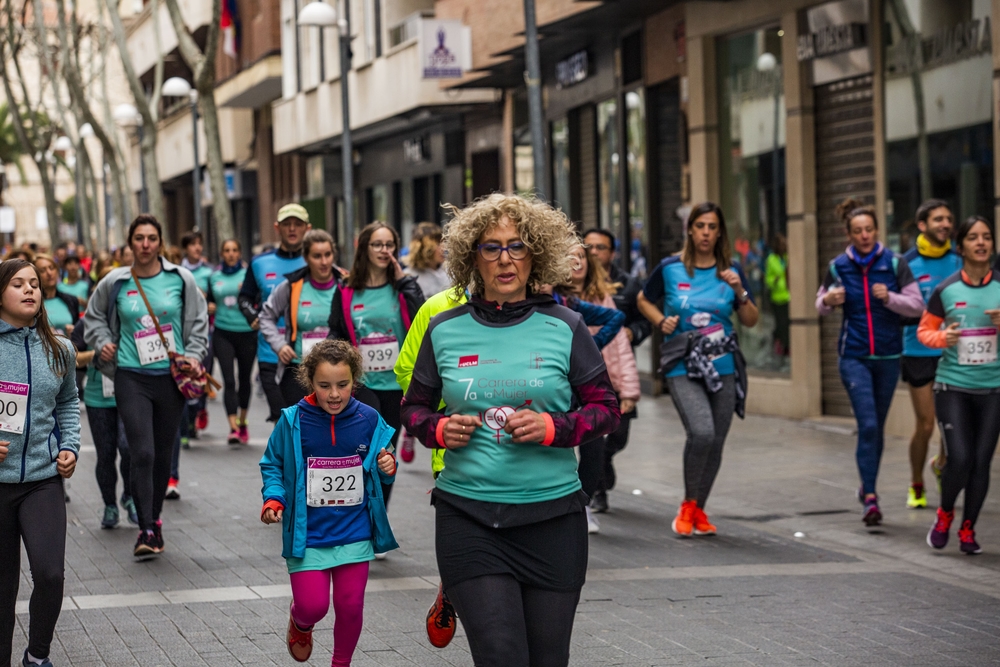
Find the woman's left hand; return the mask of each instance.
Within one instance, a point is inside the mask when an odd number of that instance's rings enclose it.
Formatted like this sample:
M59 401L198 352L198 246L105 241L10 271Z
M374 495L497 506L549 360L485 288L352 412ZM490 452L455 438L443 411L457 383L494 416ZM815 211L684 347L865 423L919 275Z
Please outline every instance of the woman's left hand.
M382 448L377 458L378 465L381 471L387 475L393 475L396 469L394 458Z
M720 277L738 294L742 293L743 289L742 282L737 272L732 269L728 269L720 273Z
M525 409L517 411L507 419L504 429L507 433L512 435L513 442L522 443L528 442L540 443L545 439L546 431L546 422L542 415L532 410Z
M984 311L990 318L992 324L996 327L1000 327L1000 308L996 309L990 309Z
M59 452L56 462L57 462L57 471L60 476L67 479L73 475L77 461L76 457L73 452L64 450Z
M404 271L399 262L395 256L390 256L391 261L393 269L393 283L398 283L406 275Z
M886 303L889 301L889 291L887 285L880 283L876 283L872 285L871 290L872 296Z

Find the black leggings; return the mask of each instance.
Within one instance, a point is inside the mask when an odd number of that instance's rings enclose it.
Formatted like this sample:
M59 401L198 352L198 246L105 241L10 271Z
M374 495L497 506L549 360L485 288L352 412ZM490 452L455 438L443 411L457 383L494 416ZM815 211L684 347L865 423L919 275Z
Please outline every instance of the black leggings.
M612 463L612 457L625 448L629 435L629 425L631 420L636 414L635 409L631 412L624 414L618 429L607 436L581 444L578 473L584 493L591 497L598 491L607 491L615 486L616 476Z
M21 541L23 540L29 563L33 585L29 606L29 640L27 649L34 658L48 658L53 634L63 604L66 518L63 479L57 476L42 481L19 483L0 483L0 607L0 665L9 665L11 659L17 595L19 587Z
M86 407L88 420L96 451L96 478L105 506L117 505L116 492L118 475L115 466L116 460L120 454L120 471L123 484L123 497L131 497L130 470L130 456L124 428L119 417L117 408Z
M213 342L214 354L219 363L224 380L224 402L227 415L237 415L237 408L244 410L248 408L252 390L252 369L257 349L257 332L232 332L217 328L213 332ZM238 399L234 359L239 368L239 382Z
M953 511L957 497L964 488L965 496L962 522L969 521L974 526L987 494L989 485L991 461L1000 435L1000 394L974 394L951 390L940 390L935 392L935 407L946 455L946 463L943 470L941 507L946 511Z
M283 394L275 379L277 368L277 363L258 362L258 368L259 376L262 388L269 407L269 415L267 421L276 423L280 415L281 408L285 407Z
M391 441L394 451L398 440L401 428L401 418L400 411L403 394L402 390L370 390L378 399L379 405L378 410L387 424L394 429ZM388 507L393 485L382 483L382 489L385 503ZM397 459L399 454L394 454Z
M142 530L152 530L161 513L165 493L171 473L171 459L184 405L184 399L170 375L145 375L120 369L115 374L115 393L121 418L124 425L130 452L132 493Z
M519 583L511 574L480 576L452 586L446 591L466 632L475 667L565 667L569 663L570 644L575 614L581 590L557 592L528 587Z

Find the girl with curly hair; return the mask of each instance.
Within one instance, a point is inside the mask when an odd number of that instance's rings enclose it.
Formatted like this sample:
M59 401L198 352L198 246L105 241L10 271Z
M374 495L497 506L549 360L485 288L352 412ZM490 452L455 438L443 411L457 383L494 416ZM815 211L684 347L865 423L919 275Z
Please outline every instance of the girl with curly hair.
M574 447L614 431L620 420L618 402L599 351L581 317L538 291L542 285L567 283L571 276L571 252L579 243L572 225L562 213L543 203L498 193L455 212L444 239L449 251L448 270L456 296L469 286L470 300L434 317L425 335L402 408L404 425L428 448L450 450L431 499L436 509L436 553L444 590L462 620L476 665L568 664L573 619L586 572L588 550L585 494L581 490Z

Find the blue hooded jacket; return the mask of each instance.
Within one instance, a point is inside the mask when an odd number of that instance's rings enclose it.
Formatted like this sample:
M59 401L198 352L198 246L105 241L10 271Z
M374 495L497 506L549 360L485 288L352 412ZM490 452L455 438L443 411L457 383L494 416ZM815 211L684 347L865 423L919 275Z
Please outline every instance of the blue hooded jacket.
M263 481L262 494L264 502L274 499L280 501L285 507L283 519L283 541L282 558L303 558L306 552L308 529L306 491L306 467L303 459L299 415L299 406L295 405L284 409L269 439L267 447L259 465ZM388 448L394 430L372 409L362 404L357 409L369 412L378 420L371 436L367 455L362 465L367 477L376 469L380 479L386 483L392 483L395 477L386 475L377 467L376 461L380 450ZM385 531L391 531L383 503L370 503L372 519ZM350 403L356 403L358 399L352 398Z

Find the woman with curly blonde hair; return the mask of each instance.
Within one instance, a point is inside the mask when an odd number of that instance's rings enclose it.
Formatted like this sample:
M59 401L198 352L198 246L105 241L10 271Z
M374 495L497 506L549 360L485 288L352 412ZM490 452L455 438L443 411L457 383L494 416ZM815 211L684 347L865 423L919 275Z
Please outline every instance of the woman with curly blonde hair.
M542 285L567 283L571 277L572 250L580 243L567 217L542 202L497 193L455 212L444 237L449 252L448 269L456 295L469 286L470 300L433 318L425 335L402 407L403 422L409 432L430 448L449 450L446 467L439 473L431 500L436 509L436 553L443 586L466 630L476 665L567 665L574 615L585 576L588 556L586 507L573 448L615 430L620 420L618 402L602 357L581 317L538 291Z

